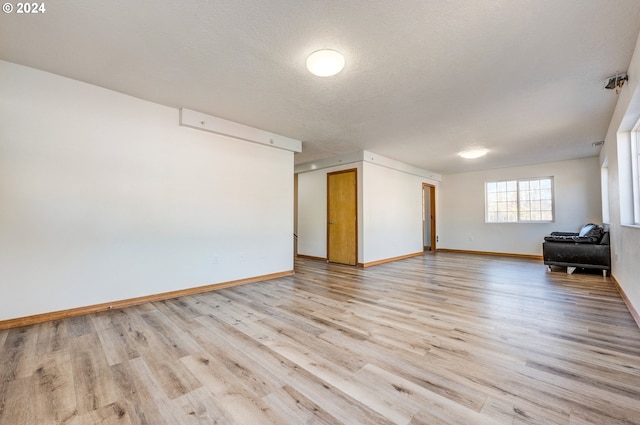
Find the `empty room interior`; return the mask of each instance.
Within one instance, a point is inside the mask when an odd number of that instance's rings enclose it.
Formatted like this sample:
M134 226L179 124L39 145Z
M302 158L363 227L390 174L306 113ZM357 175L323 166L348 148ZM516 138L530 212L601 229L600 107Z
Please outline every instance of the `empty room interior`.
M92 1L59 0L27 3L6 1L0 14L0 425L63 424L325 424L640 425L640 2L636 0L336 1L332 0Z

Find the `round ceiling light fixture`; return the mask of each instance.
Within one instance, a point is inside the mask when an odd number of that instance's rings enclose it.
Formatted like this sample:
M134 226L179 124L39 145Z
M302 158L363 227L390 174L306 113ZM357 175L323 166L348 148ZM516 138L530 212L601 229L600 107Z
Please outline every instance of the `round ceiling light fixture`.
M345 65L345 59L343 55L335 50L327 49L318 50L310 54L306 61L306 67L314 75L322 77L327 77L335 75L343 69Z
M474 149L469 149L459 152L458 155L463 158L468 159L474 159L479 158L487 154L489 150L482 148L472 148Z

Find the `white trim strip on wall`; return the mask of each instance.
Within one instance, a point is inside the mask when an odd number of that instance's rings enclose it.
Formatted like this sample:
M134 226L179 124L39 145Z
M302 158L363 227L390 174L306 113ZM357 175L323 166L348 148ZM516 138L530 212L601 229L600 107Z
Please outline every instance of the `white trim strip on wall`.
M242 140L269 146L294 152L302 152L302 142L298 140L287 137L255 128L242 124L192 110L181 108L179 122L181 126L193 128L209 132Z

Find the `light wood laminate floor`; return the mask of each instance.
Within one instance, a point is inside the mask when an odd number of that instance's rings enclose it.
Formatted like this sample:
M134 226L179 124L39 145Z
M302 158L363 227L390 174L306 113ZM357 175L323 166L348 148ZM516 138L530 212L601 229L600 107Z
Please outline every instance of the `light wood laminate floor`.
M431 424L523 424L602 425L640 424L640 332L612 283L598 272L578 272L568 276L560 267L549 273L541 261L446 253L435 253L364 269L298 259L294 276L0 332L0 424Z

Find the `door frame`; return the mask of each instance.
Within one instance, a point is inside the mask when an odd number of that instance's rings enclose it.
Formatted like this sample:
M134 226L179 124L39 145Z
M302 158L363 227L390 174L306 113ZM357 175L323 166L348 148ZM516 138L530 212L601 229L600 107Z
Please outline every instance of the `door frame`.
M354 201L355 203L354 207L355 211L355 230L354 234L355 242L355 265L358 265L358 214L358 168L351 168L350 169L346 169L327 173L327 188L326 195L327 199L326 226L326 254L327 262L330 262L330 223L329 225L330 217L330 176L343 173L354 172L355 176L355 197Z
M431 250L433 253L436 249L437 236L436 235L436 186L432 184L426 183L422 183L422 207L425 214L423 218L422 242L424 246L425 232L425 219L427 212L430 216L430 221L429 219L431 233L430 242ZM424 211L425 200L425 196L427 192L427 188L430 202L430 211Z

